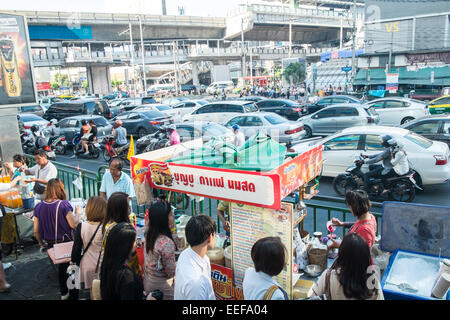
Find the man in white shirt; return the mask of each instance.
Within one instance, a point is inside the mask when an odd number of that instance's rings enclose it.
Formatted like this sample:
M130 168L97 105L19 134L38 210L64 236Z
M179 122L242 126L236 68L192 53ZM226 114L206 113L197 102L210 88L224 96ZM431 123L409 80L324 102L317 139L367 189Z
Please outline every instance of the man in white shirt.
M190 246L181 253L177 262L175 277L174 300L216 300L212 285L210 260L206 253L210 249L214 248L216 228L215 222L211 217L204 215L199 215L191 218L186 225L185 231L186 239Z
M33 190L36 199L43 201L45 198L45 190L47 183L49 180L57 178L57 169L47 158L47 153L43 150L37 150L34 155L36 165L29 169L24 170L25 174L35 176L35 178L31 178L28 182L34 182L35 184Z
M234 139L233 141L234 145L238 148L243 145L245 144L245 138L244 134L240 131L240 129L239 125L236 124L232 126L232 128L234 135Z

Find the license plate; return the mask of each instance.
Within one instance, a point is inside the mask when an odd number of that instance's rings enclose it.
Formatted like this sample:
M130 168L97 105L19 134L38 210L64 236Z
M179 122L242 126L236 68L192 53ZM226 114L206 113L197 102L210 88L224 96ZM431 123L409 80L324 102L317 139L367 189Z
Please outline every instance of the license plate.
M100 148L100 144L98 143L94 143L94 145L96 148Z
M55 153L52 151L48 152L47 151L47 156L50 157L55 157Z
M67 142L65 141L60 142L63 144L61 145L67 145Z

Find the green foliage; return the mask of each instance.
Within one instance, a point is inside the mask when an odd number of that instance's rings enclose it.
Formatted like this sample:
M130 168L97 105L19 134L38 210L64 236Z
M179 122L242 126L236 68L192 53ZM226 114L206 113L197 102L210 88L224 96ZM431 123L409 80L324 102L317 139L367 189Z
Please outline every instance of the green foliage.
M82 88L88 88L88 82L87 81L83 81L82 84Z
M114 87L118 87L123 84L123 81L115 80L111 80L111 86Z
M306 71L305 64L299 63L300 62L296 62L288 65L285 69L283 73L284 78L288 81L293 81L291 82L296 83L303 82L306 78Z
M50 85L52 90L55 90L59 88L60 87L59 83L55 82L51 82Z
M55 78L55 82L59 85L58 88L62 86L63 87L68 87L69 85L69 80L67 75L66 74L62 74L56 73L54 77Z

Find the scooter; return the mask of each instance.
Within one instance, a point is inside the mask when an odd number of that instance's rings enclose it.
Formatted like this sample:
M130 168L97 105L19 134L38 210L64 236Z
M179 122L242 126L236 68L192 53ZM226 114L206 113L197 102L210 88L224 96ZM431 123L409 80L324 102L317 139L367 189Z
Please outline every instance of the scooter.
M129 146L128 142L127 144L116 149L113 146L115 142L115 140L114 136L110 135L103 137L102 146L103 152L102 152L104 160L109 163L115 158L119 158L123 160L124 161L126 165L130 165L130 161L127 159Z
M141 138L136 141L136 148L138 153L142 153L157 150L165 147L170 146L170 135L169 131L166 127L162 126L154 133L145 136Z
M88 141L88 154L84 154L85 152L84 148L83 148L81 143L77 143L77 144L74 148L74 153L77 157L89 159L98 159L100 155L100 151L101 147L99 143L98 142Z

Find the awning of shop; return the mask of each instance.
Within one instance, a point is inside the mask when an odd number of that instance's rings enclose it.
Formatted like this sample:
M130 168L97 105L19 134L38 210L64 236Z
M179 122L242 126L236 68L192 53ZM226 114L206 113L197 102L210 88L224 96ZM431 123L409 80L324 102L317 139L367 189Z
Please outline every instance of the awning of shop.
M356 85L381 84L385 84L386 80L385 69L370 69L370 81L367 72L369 71L365 69L360 69L357 73L355 77L354 84Z
M416 71L414 70L408 71L406 67L399 68L399 84L410 84L431 85L431 73L434 72L434 80L433 85L450 85L450 66L444 66L442 67L434 67L420 68Z

